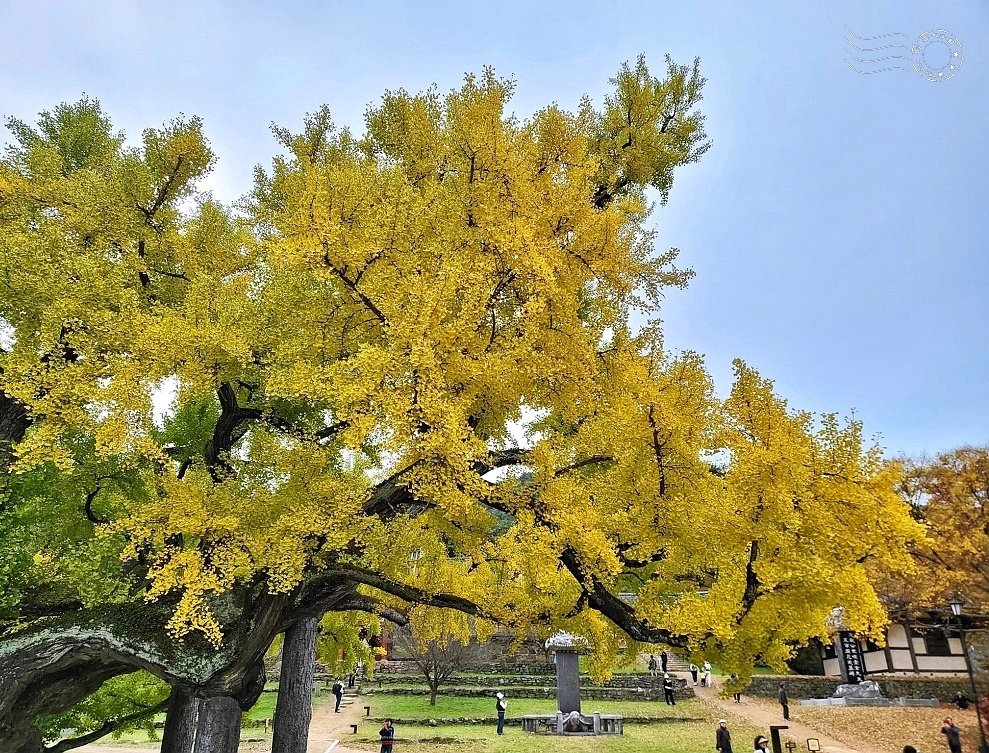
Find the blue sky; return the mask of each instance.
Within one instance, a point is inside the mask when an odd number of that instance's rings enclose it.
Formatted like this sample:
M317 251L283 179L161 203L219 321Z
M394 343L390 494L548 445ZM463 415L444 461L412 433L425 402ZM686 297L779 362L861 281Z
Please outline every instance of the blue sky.
M669 346L703 352L722 394L730 387L732 357L741 357L772 379L794 407L856 415L891 455L932 453L966 443L989 443L989 242L989 5L979 0L940 3L902 2L760 3L758 8L731 3L307 2L103 2L0 1L0 24L5 42L0 75L0 115L32 119L41 110L88 92L131 137L180 113L201 115L220 162L207 187L229 201L249 190L253 165L267 164L276 149L268 125L298 126L304 114L328 103L338 124L361 130L363 110L387 89L454 88L465 73L490 65L519 82L513 109L524 116L551 101L574 108L584 92L599 103L619 65L643 52L658 71L666 51L683 63L699 55L708 84L703 105L714 147L700 162L679 172L669 204L654 215L662 246L677 246L697 275L687 290L670 292L663 313ZM907 42L930 30L948 29L963 45L963 64L951 81L931 83L913 72L855 73L843 60L844 25L862 36L905 33ZM937 46L930 48L930 65L942 65Z

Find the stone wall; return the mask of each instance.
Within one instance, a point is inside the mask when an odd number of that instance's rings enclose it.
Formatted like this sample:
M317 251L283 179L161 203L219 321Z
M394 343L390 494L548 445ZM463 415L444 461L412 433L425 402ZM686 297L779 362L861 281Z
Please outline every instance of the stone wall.
M550 661L534 661L532 662L480 662L469 665L467 671L483 674L520 674L524 675L543 674L555 674L555 665Z
M942 701L950 701L958 691L970 696L971 692L967 678L959 677L930 677L916 676L870 675L868 679L878 682L884 695L889 698L905 697L910 698L937 698ZM776 697L780 680L785 681L789 698L794 702L800 699L831 697L841 682L840 678L815 676L781 676L757 675L743 692L750 695Z
M457 674L450 678L449 683L461 686L488 686L493 685L522 687L555 685L555 677L551 675L479 675ZM611 679L599 685L593 682L589 676L583 674L580 679L581 687L632 688L662 688L663 677L635 674L637 675L613 675ZM380 686L409 683L413 678L409 673L392 673L376 675L373 684ZM687 688L687 680L674 674L672 678L676 689Z
M937 698L942 701L950 701L960 691L968 697L972 696L970 684L967 678L959 677L935 677L913 676L870 675L868 679L877 681L887 697L928 698Z
M831 697L840 683L840 678L817 676L786 676L756 675L742 692L747 695L777 697L780 680L785 681L788 696L792 702L806 698L824 698Z
M503 690L509 698L556 698L556 686L543 687L501 688L497 686L472 688L440 686L439 695L462 697L493 697L499 689ZM632 701L636 700L663 701L663 692L661 688L618 688L586 687L582 686L580 692L582 701L605 700ZM361 694L368 697L383 693L407 696L428 696L430 691L426 686L409 688L385 687L378 688L366 685L361 688ZM674 697L681 699L694 697L694 689L689 687L676 687Z
M618 687L622 688L653 687L662 688L663 682L662 676L652 676L647 674L621 675L615 674L609 680L602 684L603 687ZM671 675L676 690L687 687L687 681L683 676ZM582 676L581 685L594 686L595 684L587 677Z

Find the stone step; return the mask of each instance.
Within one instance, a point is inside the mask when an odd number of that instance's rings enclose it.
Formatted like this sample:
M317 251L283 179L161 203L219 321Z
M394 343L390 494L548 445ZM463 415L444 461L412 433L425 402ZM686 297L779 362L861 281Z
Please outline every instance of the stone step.
M667 672L682 673L689 673L689 662L681 658L672 652L668 652ZM659 653L653 653L656 659L659 671L661 672L661 658ZM647 663L649 658L650 653L644 653L640 655L642 660Z

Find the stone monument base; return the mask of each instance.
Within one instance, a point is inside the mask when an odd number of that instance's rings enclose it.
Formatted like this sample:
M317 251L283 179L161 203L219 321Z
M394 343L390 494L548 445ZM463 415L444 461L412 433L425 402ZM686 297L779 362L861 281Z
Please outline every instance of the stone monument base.
M602 714L596 711L590 716L585 716L575 711L568 714L559 711L554 714L540 715L523 715L522 720L523 731L533 733L541 733L576 736L585 735L623 735L623 719L620 715Z
M938 699L934 698L928 699L916 699L901 697L892 699L888 698L857 699L853 698L833 698L799 700L799 705L806 706L897 706L924 707L936 707L940 705Z
M800 705L815 706L882 706L938 707L939 703L937 699L911 699L902 697L894 699L890 699L883 696L878 683L874 681L865 681L858 683L851 683L839 685L832 697L823 699L806 699L799 701Z

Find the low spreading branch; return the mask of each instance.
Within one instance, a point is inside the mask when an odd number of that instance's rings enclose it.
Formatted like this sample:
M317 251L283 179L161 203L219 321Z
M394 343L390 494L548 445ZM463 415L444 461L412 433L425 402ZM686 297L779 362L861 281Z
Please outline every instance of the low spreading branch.
M168 706L169 701L167 698L154 706L144 708L114 720L108 721L99 728L84 735L73 738L64 739L53 745L45 747L46 753L59 753L81 747L102 738L123 726L132 724L164 711Z

